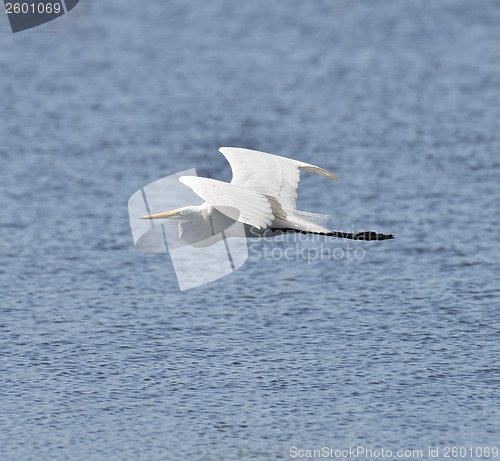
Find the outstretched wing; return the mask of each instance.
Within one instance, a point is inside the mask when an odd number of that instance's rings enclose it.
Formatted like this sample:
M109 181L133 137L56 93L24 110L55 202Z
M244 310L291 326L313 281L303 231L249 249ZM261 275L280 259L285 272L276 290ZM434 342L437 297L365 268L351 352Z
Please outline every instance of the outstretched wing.
M193 176L180 176L179 181L189 187L199 196L209 204L225 215L237 221L245 223L258 228L265 228L271 225L274 219L273 208L269 199L263 194L255 190L224 182L212 179Z
M231 184L250 189L275 198L284 210L296 210L297 189L300 178L300 170L316 173L331 179L337 179L334 173L307 163L275 155L243 148L222 147L218 150L226 157L231 166L233 173Z

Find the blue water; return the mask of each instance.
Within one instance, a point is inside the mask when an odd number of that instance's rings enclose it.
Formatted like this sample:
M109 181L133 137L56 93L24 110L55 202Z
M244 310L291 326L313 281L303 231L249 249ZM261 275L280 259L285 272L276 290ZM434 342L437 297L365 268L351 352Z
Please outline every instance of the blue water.
M373 450L424 449L438 447L441 460L446 446L483 447L500 446L500 253L499 242L500 190L500 3L491 1L281 1L140 2L83 0L71 13L36 29L12 34L5 19L0 20L0 261L0 459L5 460L259 460L292 459L290 449L366 447ZM331 214L335 230L370 230L397 234L395 241L350 242L351 248L363 248L365 257L313 260L252 257L238 271L213 283L181 293L169 257L136 251L129 228L127 200L137 189L161 177L195 167L200 175L229 181L231 169L216 148L226 145L251 148L296 158L335 171L337 183L305 173L300 188L300 209ZM270 243L280 249L288 242Z

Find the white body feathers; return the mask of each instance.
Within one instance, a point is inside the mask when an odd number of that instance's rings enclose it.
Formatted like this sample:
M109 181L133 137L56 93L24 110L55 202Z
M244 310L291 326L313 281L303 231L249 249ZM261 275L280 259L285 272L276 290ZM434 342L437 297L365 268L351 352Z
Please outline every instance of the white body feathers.
M292 228L312 232L327 232L329 230L309 220L325 216L312 213L301 212L296 210L297 198L297 190L301 170L317 173L330 179L337 179L333 173L313 165L287 158L248 149L224 147L219 149L231 165L233 176L230 183L207 178L188 176L182 176L178 180L188 186L207 203L203 205L213 207L233 220L241 222L259 230Z

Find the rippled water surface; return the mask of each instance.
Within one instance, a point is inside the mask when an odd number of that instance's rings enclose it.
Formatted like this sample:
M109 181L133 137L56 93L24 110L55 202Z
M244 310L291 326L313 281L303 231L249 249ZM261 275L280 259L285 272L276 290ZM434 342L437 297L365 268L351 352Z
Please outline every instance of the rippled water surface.
M0 459L5 460L176 460L257 460L290 459L290 448L305 449L363 447L394 450L439 448L442 458L444 446L500 446L500 305L499 301L500 131L500 4L496 2L347 1L145 2L82 0L73 12L34 30L11 34L5 19L0 21L0 157L1 165L0 260ZM366 242L300 242L294 258L272 257L296 242L260 242L242 268L215 282L181 293L169 256L143 254L134 248L128 221L127 200L137 189L161 177L195 167L200 175L230 180L230 168L216 148L228 144L294 157L336 171L338 182L304 173L298 202L302 209L333 215L332 226L338 230L372 230L397 234L394 241ZM323 256L308 262L301 255L303 248L323 247ZM329 245L342 249L342 258L327 257Z

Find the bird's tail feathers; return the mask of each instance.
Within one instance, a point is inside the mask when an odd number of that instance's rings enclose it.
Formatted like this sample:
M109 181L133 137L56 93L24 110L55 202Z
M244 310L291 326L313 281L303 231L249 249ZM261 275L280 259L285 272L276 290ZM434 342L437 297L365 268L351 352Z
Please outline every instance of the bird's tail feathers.
M296 217L308 220L316 224L321 225L325 225L332 217L329 215L322 214L302 211L298 210L293 210L295 211L289 212L287 212L291 214L295 217Z
M286 219L282 220L282 219L277 220L276 224L283 228L294 229L315 233L327 233L331 231L325 226L327 222L332 216L315 213L296 210L286 210Z

